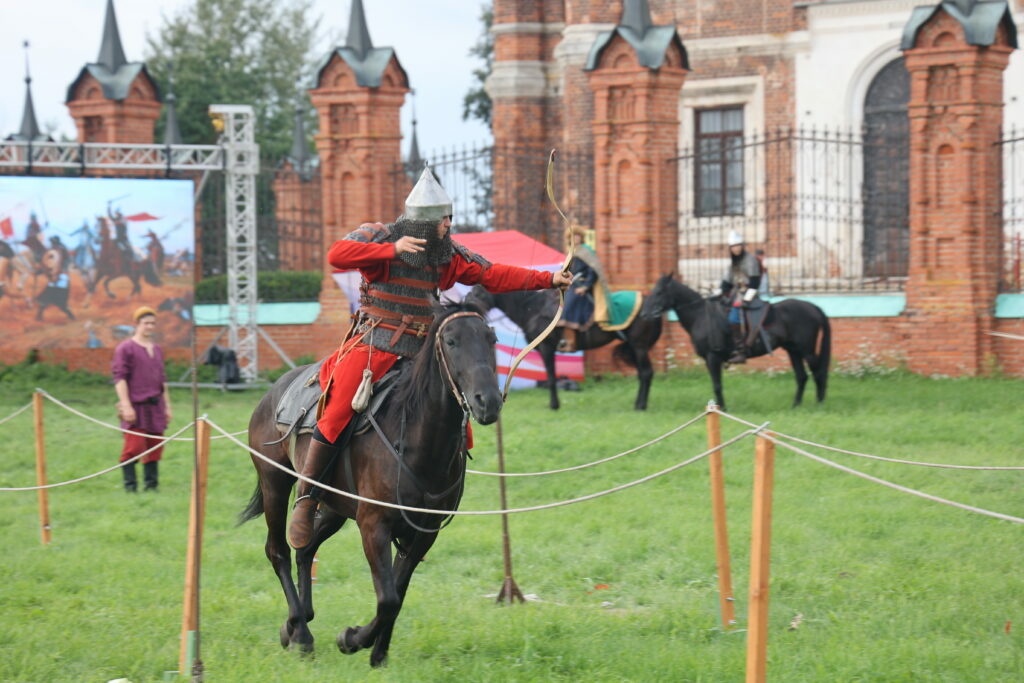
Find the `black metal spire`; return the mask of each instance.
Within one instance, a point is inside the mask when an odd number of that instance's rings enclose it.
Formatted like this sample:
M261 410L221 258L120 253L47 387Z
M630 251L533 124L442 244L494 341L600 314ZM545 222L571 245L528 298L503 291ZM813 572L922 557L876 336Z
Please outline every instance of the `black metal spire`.
M23 114L19 135L23 140L30 141L34 140L41 136L41 132L38 126L37 120L34 109L34 105L31 92L31 79L29 70L28 49L29 45L28 41L24 41L23 46L25 50L25 78L26 90Z
M103 35L97 63L105 66L112 72L116 71L127 62L122 45L112 0L107 0L107 4Z
M296 171L304 171L307 165L309 158L309 153L304 128L304 119L305 109L304 108L301 93L296 103L293 133L293 143L289 154Z
M406 166L410 173L410 177L418 177L424 166L424 160L421 155L418 142L417 129L417 123L415 107L415 91L413 91L412 108L412 130L410 148L406 163Z
M176 113L176 97L173 91L174 86L173 73L173 63L168 63L168 92L165 98L165 103L166 113L163 144L168 145L175 145L183 142Z
M642 37L646 34L646 32L653 24L649 7L648 0L623 0L623 11L620 25L626 27L630 28Z
M353 49L359 56L360 59L364 59L373 46L369 33L366 21L362 0L352 0L348 30L346 41L346 47Z

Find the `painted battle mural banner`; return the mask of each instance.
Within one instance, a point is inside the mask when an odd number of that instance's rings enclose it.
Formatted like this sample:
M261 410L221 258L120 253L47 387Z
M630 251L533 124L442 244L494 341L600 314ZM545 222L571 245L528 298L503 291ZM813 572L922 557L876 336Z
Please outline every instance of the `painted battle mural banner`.
M5 349L46 349L111 348L133 333L132 311L145 304L159 311L159 341L164 347L189 346L192 316L195 224L192 180L77 178L0 176L0 331Z

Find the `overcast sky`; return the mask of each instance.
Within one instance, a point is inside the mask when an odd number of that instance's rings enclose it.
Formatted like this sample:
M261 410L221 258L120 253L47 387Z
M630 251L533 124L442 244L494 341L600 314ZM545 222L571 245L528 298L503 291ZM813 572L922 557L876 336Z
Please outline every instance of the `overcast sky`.
M471 70L479 63L467 53L482 31L479 19L481 0L363 0L373 45L394 47L415 91L419 146L424 155L438 148L489 141L489 130L478 122L461 120L462 97L472 84ZM85 64L96 60L100 48L106 0L0 0L3 6L0 24L0 103L0 139L20 129L24 98L24 41L28 39L33 96L37 118L41 129L55 123L58 135L76 136L75 126L64 104L67 88ZM143 60L146 34L155 35L164 20L190 5L193 0L114 0L123 47L129 61ZM351 0L313 0L313 12L322 16L315 54L326 55L333 45L344 43ZM402 116L403 154L408 150L412 114L411 97L407 97Z

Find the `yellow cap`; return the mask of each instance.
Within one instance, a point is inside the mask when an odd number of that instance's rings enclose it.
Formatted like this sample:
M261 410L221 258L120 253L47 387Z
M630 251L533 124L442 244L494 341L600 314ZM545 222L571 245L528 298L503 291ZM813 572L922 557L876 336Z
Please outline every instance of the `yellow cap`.
M138 323L141 318L148 315L156 316L157 315L156 311L152 308L148 306L141 306L134 311L133 316L133 321Z

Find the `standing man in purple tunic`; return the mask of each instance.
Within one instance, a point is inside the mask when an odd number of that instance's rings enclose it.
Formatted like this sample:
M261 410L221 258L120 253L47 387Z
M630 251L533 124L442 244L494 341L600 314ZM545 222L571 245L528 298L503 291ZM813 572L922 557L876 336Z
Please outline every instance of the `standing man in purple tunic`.
M132 337L117 345L112 362L112 376L118 400L117 407L122 429L149 434L156 438L162 435L173 416L166 382L162 349L153 340L156 327L156 310L143 305L134 312L135 329ZM144 474L145 490L156 490L158 486L158 466L163 448L160 439L125 432L121 463L157 446L142 458ZM122 466L125 489L128 493L137 491L135 462Z

